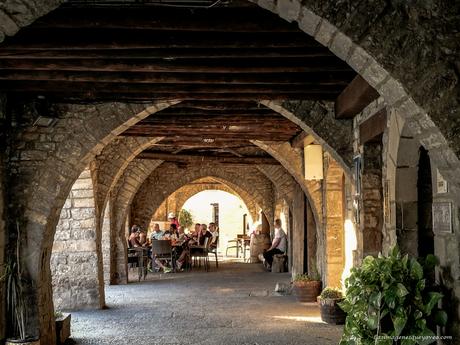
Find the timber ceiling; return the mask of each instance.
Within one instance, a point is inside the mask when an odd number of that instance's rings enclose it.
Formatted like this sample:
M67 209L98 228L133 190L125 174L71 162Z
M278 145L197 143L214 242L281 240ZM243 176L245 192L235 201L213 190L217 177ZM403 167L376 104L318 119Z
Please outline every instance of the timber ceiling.
M250 140L291 141L302 132L299 127L277 113L259 104L257 100L334 100L357 75L349 66L297 27L247 1L231 0L222 1L192 0L97 1L71 0L4 41L0 47L0 91L15 97L38 98L52 102L71 102L86 103L110 101L149 103L156 100L182 100L182 102L147 118L125 131L122 136L165 136L163 140L142 153L138 158L166 160L181 166L207 161L225 164L279 164L273 158L253 144Z
M211 8L201 8L212 5L213 1L149 1L143 2L123 1L71 1L18 32L15 36L5 39L0 48L0 91L44 96L53 101L147 101L167 99L201 100L216 99L224 100L295 99L334 100L356 75L349 66L312 38L300 31L296 25L285 21L276 15L247 2L219 2Z

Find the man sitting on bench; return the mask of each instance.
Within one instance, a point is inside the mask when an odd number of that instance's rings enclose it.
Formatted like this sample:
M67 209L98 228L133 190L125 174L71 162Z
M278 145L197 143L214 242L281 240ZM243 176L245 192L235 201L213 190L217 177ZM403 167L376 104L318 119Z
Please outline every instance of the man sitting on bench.
M270 248L263 253L264 258L265 260L264 264L267 270L271 270L271 266L273 262L273 256L276 254L284 254L286 251L286 235L284 231L281 226L281 220L276 218L275 223L275 235Z

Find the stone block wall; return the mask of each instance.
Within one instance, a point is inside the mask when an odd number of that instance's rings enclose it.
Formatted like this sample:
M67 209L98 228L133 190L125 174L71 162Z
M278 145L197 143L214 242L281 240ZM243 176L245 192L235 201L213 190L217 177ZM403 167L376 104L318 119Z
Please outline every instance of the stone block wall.
M3 265L5 257L6 243L6 216L5 212L6 208L6 195L5 191L4 174L5 169L4 166L3 155L0 154L0 268ZM5 315L5 303L1 302L0 305L0 339L3 339L5 335L5 325L6 321L4 317ZM4 283L0 281L0 297L1 301L5 301L4 288Z
M51 259L51 265L53 285L53 297L55 308L59 310L71 310L89 308L97 308L103 305L103 282L99 280L99 272L102 268L99 264L100 249L98 251L96 229L95 206L91 176L89 169L85 169L75 182L61 212L59 222L57 226Z

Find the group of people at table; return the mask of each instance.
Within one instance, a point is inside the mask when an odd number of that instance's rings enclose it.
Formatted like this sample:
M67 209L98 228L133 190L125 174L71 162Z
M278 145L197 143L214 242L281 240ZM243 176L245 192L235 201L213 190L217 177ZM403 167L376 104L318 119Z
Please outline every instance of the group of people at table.
M166 261L156 257L154 252L149 249L148 254L149 259L148 269L152 271L154 269L163 270L164 273L170 273L174 268L181 270L185 263L190 258L190 254L193 250L214 249L217 247L217 241L219 236L217 226L214 222L209 223L209 227L205 224L195 224L194 231L186 235L184 230L173 213L169 213L168 217L170 222L169 229L161 230L159 224L155 223L149 239L146 232L137 225L132 225L128 241L131 248L150 248L153 241L167 240L171 242L175 262L171 262L171 267L168 266Z

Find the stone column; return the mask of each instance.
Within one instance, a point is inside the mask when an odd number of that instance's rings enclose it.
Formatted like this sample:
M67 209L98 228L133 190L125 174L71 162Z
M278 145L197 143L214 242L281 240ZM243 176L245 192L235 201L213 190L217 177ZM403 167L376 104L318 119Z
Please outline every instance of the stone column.
M303 190L297 185L294 192L294 196L292 206L292 216L293 220L292 229L293 229L292 236L292 275L304 273L307 268L304 265L304 257L305 219L305 196Z
M102 223L101 245L102 251L103 261L104 283L106 284L110 284L110 257L111 253L110 234L110 201L108 201L105 207Z
M0 268L4 264L6 245L6 223L5 204L6 206L5 194L6 194L4 190L5 186L4 181L4 172L3 155L0 155ZM3 339L5 336L5 325L6 321L5 317L6 313L5 307L5 303L0 303L0 339ZM5 297L4 282L0 282L0 295L1 301L5 301Z
M74 184L62 210L59 222L57 226L51 259L51 263L53 286L53 298L56 309L74 309L97 308L104 306L104 286L100 275L102 271L101 250L97 243L96 224L93 189L90 171L85 169Z
M327 271L326 282L328 286L335 287L341 287L341 278L344 266L345 259L344 254L344 213L345 209L344 200L344 174L342 168L337 164L335 160L329 160L329 164L326 171L325 182L325 192L326 242L326 259Z

